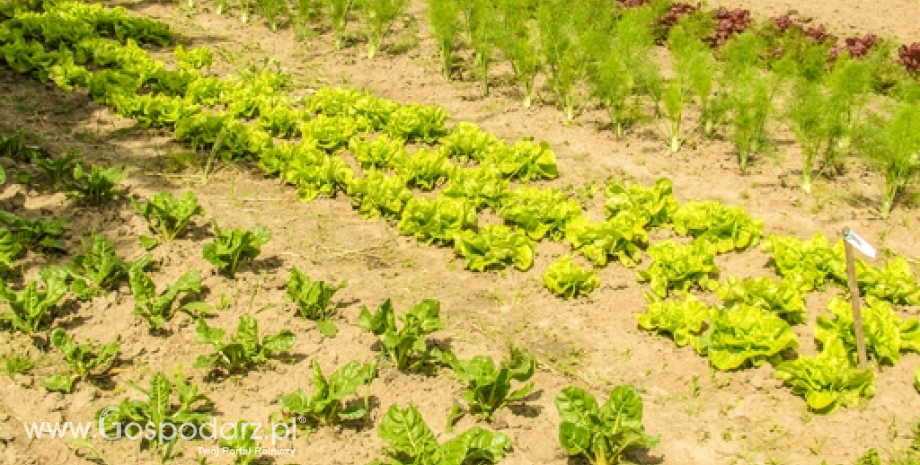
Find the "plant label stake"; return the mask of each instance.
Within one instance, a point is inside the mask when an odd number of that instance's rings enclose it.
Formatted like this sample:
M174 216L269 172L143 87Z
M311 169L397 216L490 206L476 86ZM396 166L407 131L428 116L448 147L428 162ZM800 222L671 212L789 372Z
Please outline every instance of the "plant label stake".
M849 228L845 228L842 233L845 245L845 253L848 277L848 281L855 331L855 336L859 361L860 369L865 369L867 364L867 355L863 331L864 332L860 309L860 298L856 276L853 248L872 258L876 258L876 249Z

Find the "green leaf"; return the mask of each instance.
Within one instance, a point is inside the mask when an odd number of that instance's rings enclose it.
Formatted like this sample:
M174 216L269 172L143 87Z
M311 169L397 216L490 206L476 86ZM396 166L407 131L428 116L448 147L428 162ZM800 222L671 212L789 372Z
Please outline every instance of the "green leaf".
M77 376L48 375L44 380L43 383L44 388L50 392L58 392L66 394L72 393L75 381L79 378Z
M268 242L271 238L270 232L258 226L250 230L238 229L222 229L217 227L216 223L212 223L214 233L216 237L216 241L202 245L203 256L219 270L232 277L239 269L243 263L255 259L261 251L261 246Z

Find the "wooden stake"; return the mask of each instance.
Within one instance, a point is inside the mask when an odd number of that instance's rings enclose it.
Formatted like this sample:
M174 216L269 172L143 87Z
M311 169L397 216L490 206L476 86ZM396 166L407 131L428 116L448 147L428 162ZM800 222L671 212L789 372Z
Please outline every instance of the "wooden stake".
M856 275L853 247L846 237L850 231L849 227L843 230L848 281L853 317L857 349L860 369L866 369L867 365L867 355L864 337L864 330L861 316L860 305L860 297Z

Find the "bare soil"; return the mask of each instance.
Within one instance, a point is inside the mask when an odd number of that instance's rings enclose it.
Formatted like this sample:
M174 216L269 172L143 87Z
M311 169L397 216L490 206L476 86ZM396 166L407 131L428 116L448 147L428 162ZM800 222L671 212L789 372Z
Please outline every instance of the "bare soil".
M181 314L168 325L168 337L149 334L146 323L132 315L132 298L127 288L84 304L68 303L74 312L61 320L76 337L106 341L121 337L123 360L108 386L80 383L73 395L49 394L40 385L45 375L64 368L56 354L41 355L28 339L15 334L0 340L0 354L28 351L43 362L29 374L0 379L0 462L11 464L84 464L63 440L28 439L21 422L91 421L96 410L136 394L126 383L148 384L151 373L181 368L216 402L220 421L267 421L282 394L311 387L310 360L318 360L327 373L351 360L375 361L374 337L356 328L361 306L374 308L390 297L399 311L427 298L439 299L449 327L436 336L463 357L486 353L501 358L508 340L527 347L539 357L538 393L521 407L500 412L493 427L511 436L515 449L503 464L580 464L559 448L554 395L573 383L604 397L614 385L632 383L644 393L647 430L661 439L661 446L629 458L642 464L851 463L871 446L889 452L905 446L920 409L920 398L911 385L920 357L911 353L877 375L877 396L862 407L823 416L808 414L804 402L774 379L770 366L729 373L713 372L705 358L637 328L634 314L644 310L643 287L636 283L635 270L614 264L598 271L603 285L588 298L567 303L552 296L542 285L542 272L567 247L541 242L535 266L529 272L467 273L449 249L430 247L398 235L392 224L358 218L345 197L300 203L295 192L246 164L220 164L218 172L203 183L201 155L192 159L164 133L140 130L79 94L68 94L2 69L0 73L0 133L23 129L55 154L75 147L94 160L131 167L130 194L144 198L161 191L195 190L208 218L224 226L264 226L274 234L257 261L231 280L218 275L202 257L199 246L211 238L207 219L199 219L186 237L154 252L164 263L153 279L162 287L192 268L204 273L205 301L221 309L211 323L232 331L240 315L253 313L266 333L290 327L297 335L295 359L228 380L211 380L191 365L204 348L195 343L195 325ZM661 177L671 177L679 200L716 200L738 206L766 221L768 233L834 236L847 225L878 246L917 261L918 211L900 208L885 222L871 210L877 199L874 176L858 165L839 179L819 181L812 196L795 189L800 156L791 134L778 124L774 130L775 153L757 160L751 174L740 176L729 141L695 141L675 156L650 127L618 141L604 127L605 115L590 110L571 126L562 125L563 114L548 104L522 109L514 92L499 86L491 97L479 99L474 81L445 82L437 73L437 50L426 39L406 53L365 60L362 45L334 52L328 34L295 43L291 31L271 33L260 25L242 26L237 19L216 16L200 5L195 11L143 1L123 4L133 12L170 23L187 44L214 47L222 73L271 56L295 75L300 92L323 85L357 86L396 101L443 105L456 121L472 121L510 141L529 136L550 142L558 157L562 178L546 184L562 188L627 178L648 184ZM385 367L369 390L374 404L369 427L323 429L278 447L296 447L295 457L266 458L262 463L361 464L378 457L383 444L375 432L388 405L414 403L442 441L449 436L443 422L463 387L446 373L433 377L406 375ZM132 259L143 252L136 239L147 227L126 200L96 210L80 206L64 196L11 185L2 193L3 208L28 217L69 215L73 220L66 245L77 251L82 237L94 231L113 239L121 255ZM766 17L793 8L829 24L897 36L902 41L916 40L920 3L909 0L862 2L736 0L722 3L751 8ZM324 339L310 322L299 319L283 297L286 276L293 266L318 279L350 282L337 296L342 302L337 338ZM156 463L160 456L132 441L99 441L93 441L109 463ZM717 259L724 276L769 275L766 255L754 250ZM796 328L805 353L813 353L812 324L832 292L809 297L810 323ZM213 446L207 442L188 442L172 463L200 463L197 448ZM22 263L30 273L58 259L31 254ZM603 198L596 195L590 214L600 218ZM475 423L467 417L456 427L459 432ZM902 308L903 315L917 315L918 308ZM206 463L232 463L225 455Z

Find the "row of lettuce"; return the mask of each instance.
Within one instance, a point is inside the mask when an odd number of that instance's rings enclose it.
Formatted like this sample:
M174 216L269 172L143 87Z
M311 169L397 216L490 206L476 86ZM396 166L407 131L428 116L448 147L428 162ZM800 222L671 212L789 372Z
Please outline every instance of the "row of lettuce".
M772 236L765 241L782 280L716 281L715 255L750 248L760 242L764 224L740 210L715 202L676 202L666 179L652 186L610 185L606 190L605 221L590 220L579 202L554 189L527 187L524 182L558 177L554 154L546 144L523 140L510 145L470 124L460 123L449 128L443 108L402 105L353 90L325 88L302 100L289 98L289 76L276 70L252 69L227 79L205 75L212 58L206 49L176 49L174 69L152 58L134 42L79 35L77 26L64 38L43 31L59 28L61 15L82 11L88 24L101 24L90 6L62 3L38 13L17 12L3 23L4 52L11 67L53 81L61 87L85 86L92 97L144 126L174 129L176 138L225 158L257 158L262 169L297 187L302 199L346 193L361 216L384 218L398 224L400 232L424 242L452 246L471 271L494 270L512 266L525 271L533 266L537 240L564 240L596 267L614 259L629 267L642 261L644 248L653 261L636 276L651 287L648 317L639 317L642 327L671 334L684 343L690 343L719 369L734 369L792 356L798 343L788 324L804 321L803 294L841 277L839 250L811 242ZM776 371L805 396L816 410L832 410L849 398L871 395L872 374L853 369L847 324L834 303L825 333L815 334L825 351L817 358L798 358ZM881 269L859 261L858 279L880 321L896 321L891 305L917 305L920 292L908 263L897 257ZM567 298L585 294L600 285L596 274L566 256L549 266L543 279L552 292ZM894 363L890 355L916 349L915 319L881 327L875 341L893 341L878 362ZM697 288L715 290L728 297L721 309L709 308L692 299L664 301L672 292ZM648 246L648 231L665 226L694 241L667 240ZM478 211L492 208L506 224L479 226ZM433 191L443 185L436 198L415 195L412 190ZM57 50L47 51L48 40L56 40ZM348 152L354 157L354 165L342 156ZM832 402L812 403L816 396ZM523 184L512 191L510 181ZM31 53L8 52L29 49Z
M920 174L920 140L911 129L920 122L920 84L917 80L920 43L899 49L904 68L892 60L894 44L872 35L848 38L842 43L823 28L787 15L756 25L747 10L703 10L699 5L661 0L642 2L618 8L605 0L588 0L575 10L566 1L500 0L429 0L427 15L440 53L442 72L447 79L467 73L480 83L485 95L496 82L494 69L510 64L512 83L528 108L539 93L537 83L544 77L553 99L572 122L580 112L596 107L605 110L618 137L644 123L651 123L675 153L691 139L731 140L742 174L758 159L775 149L770 130L777 121L790 127L801 147L801 188L810 193L815 178L835 178L854 165L851 159L859 159L877 173L881 217L886 217ZM352 16L359 16L373 55L380 45L380 35L392 30L409 5L406 0L369 0L362 2L331 0L327 2L299 2L292 13L285 2L254 2L252 7L267 17L273 26L290 22L299 31L322 24L334 30L336 48L345 43ZM667 65L661 66L657 45L665 43L671 53ZM879 92L894 98L883 105L869 105ZM470 58L464 69L460 64L467 51Z

